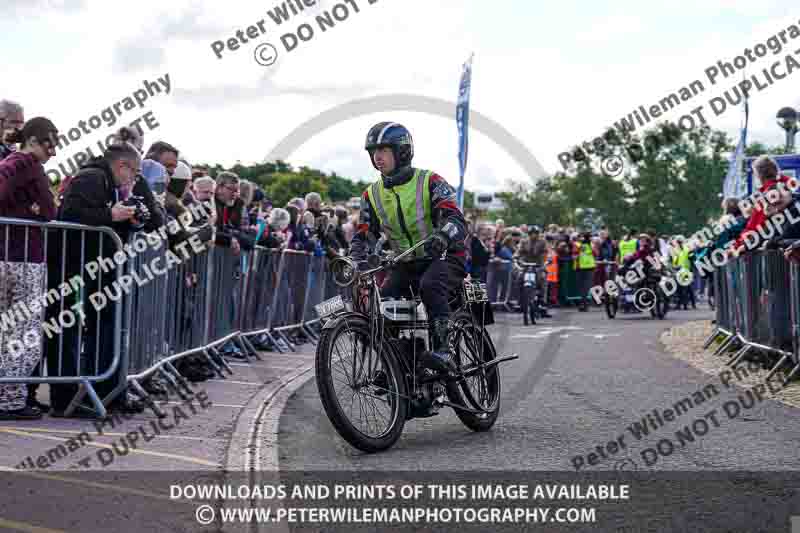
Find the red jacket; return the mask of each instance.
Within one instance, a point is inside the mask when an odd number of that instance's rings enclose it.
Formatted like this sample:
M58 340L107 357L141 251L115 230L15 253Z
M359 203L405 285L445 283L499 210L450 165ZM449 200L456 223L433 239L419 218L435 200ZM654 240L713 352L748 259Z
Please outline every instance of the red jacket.
M763 209L759 206L754 209L749 218L745 227L740 234L735 243L734 248L744 247L745 245L743 236L749 232L757 232L767 219L768 218ZM759 192L764 192L778 182L783 183L789 182L790 178L784 175L780 175L776 180L768 180L759 190Z
M0 217L5 217L47 221L53 220L56 215L56 208L43 167L32 154L17 151L0 161ZM42 263L44 258L43 241L40 229L30 229L27 236L29 248L25 249L25 228L21 226L10 226L8 258L5 257L5 228L0 233L0 260L20 262L27 258L27 262ZM39 215L35 214L31 207L34 203L39 206Z
M647 245L641 244L638 249L635 253L630 255L629 258L625 262L625 266L631 265L635 263L640 259L644 261L647 257L652 256L656 250L652 244Z

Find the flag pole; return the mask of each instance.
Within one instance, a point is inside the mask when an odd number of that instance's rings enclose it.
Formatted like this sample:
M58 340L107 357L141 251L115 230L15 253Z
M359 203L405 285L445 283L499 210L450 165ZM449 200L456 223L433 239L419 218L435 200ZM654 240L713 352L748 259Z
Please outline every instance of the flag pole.
M457 102L456 117L459 141L459 185L457 191L457 201L459 209L463 211L464 191L464 178L466 169L468 152L469 114L469 105L471 86L472 63L474 56L473 52L467 61L462 65L462 74L459 86L459 94Z

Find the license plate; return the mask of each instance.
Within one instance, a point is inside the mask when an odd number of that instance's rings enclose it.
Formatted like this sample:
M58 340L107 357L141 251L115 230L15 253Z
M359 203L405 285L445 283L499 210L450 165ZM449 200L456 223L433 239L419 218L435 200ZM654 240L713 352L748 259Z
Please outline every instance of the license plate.
M319 304L315 305L315 309L319 317L323 318L342 310L346 307L341 295L334 297Z

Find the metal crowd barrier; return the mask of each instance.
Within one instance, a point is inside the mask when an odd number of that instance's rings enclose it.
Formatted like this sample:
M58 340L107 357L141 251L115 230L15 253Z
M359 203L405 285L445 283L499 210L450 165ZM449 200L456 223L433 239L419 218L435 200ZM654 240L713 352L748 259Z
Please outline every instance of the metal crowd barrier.
M791 331L792 335L792 362L794 366L787 376L786 381L787 382L794 378L800 370L800 265L793 263L790 266L790 318L792 327Z
M574 300L582 300L582 296L580 296L577 284L576 272L574 263L575 257L566 258L558 257L559 273L559 295L558 299L560 305L565 305Z
M490 260L487 269L487 289L490 301L493 306L502 307L508 311L512 310L510 303L513 281L513 268L512 261L494 258Z
M316 304L325 300L326 282L326 269L327 259L323 256L312 256L310 262L305 283L305 300L303 304L304 313L303 318L303 329L313 340L317 341L318 337L312 326L319 324L319 319L312 303Z
M777 362L772 365L765 379L769 380L790 360L794 365L783 383L788 383L800 370L800 365L798 333L800 329L800 271L796 264L789 265L780 250L758 250L736 258L732 258L715 271L716 314L716 326L703 348L708 348L714 340L721 336L725 338L715 351L715 356L734 348L736 351L727 364L734 368L752 351L778 358Z
M24 219L0 218L0 359L7 362L0 369L0 385L17 384L52 384L51 392L69 400L65 415L70 416L86 395L98 416L105 416L107 405L125 390L124 373L128 363L128 352L122 348L123 290L116 282L123 275L123 263L112 260L116 253L124 256L122 241L112 229L61 222L41 222ZM40 358L40 375L33 376L16 355L23 349L36 352L34 358Z
M106 406L129 387L159 416L166 416L143 387L144 381L156 375L164 379L183 399L192 395L188 384L173 364L190 355L202 356L221 379L234 372L219 352L219 345L235 343L247 357L261 358L248 337L265 335L272 347L281 351L296 349L286 332L302 332L311 342L317 342L314 305L343 291L331 279L326 259L305 252L271 250L257 247L236 257L228 248L207 244L199 253L186 246L183 254L150 235L134 232L125 247L114 230L59 222L46 223L4 218L0 220L0 351L4 361L9 342L37 344L29 348L47 356L41 376L30 376L32 369L22 367L20 358L0 370L0 384L51 384L51 394L69 392L70 404L65 413L69 417L87 394L98 417L106 416ZM106 272L92 280L86 265L102 255ZM13 288L28 279L38 280L40 288L26 286L11 300L6 301ZM42 335L41 321L56 321L65 318L63 331L44 326L51 338ZM70 308L83 311L76 322L68 321ZM38 334L24 335L25 324L38 325ZM91 303L105 303L98 314ZM39 277L29 275L29 271L39 271Z

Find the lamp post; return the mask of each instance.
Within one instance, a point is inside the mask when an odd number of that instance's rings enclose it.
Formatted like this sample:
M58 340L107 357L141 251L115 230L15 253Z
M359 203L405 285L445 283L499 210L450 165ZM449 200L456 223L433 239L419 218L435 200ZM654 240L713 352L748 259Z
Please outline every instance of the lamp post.
M798 131L798 119L800 118L797 111L790 107L784 107L778 111L776 118L778 124L786 133L786 153L793 153L795 148L795 136Z

